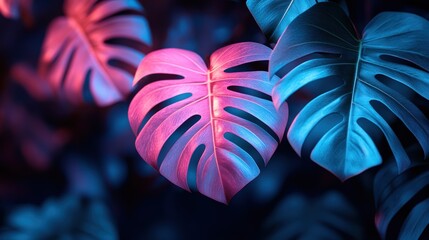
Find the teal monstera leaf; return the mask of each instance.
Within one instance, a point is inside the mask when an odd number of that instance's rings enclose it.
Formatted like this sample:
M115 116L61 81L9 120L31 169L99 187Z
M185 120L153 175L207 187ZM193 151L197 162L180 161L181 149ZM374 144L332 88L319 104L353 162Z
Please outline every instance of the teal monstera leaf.
M309 88L316 92L295 117L288 132L288 140L298 154L310 155L311 159L342 179L346 179L382 162L382 156L379 149L378 135L384 135L401 171L407 168L411 160L409 154L405 151L404 142L416 142L426 157L429 149L429 122L424 113L428 109L426 101L429 97L429 22L413 14L388 12L379 14L366 27L360 40L352 23L343 10L334 3L319 3L295 19L284 32L272 53L270 61L270 77L276 84L273 90L273 100L278 108L294 94ZM406 139L401 138L397 133L404 130L409 131L413 137ZM399 121L404 129L396 129L392 126ZM374 134L378 131L383 134Z
M271 42L277 42L279 38L283 32L292 21L301 14L316 4L323 2L338 2L347 12L347 7L344 0L339 0L247 0L246 3L247 6L259 26L264 33Z

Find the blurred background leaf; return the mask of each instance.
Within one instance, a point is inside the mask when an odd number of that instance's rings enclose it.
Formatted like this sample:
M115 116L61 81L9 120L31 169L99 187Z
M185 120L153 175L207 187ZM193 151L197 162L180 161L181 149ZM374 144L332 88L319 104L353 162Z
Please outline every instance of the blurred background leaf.
M29 206L23 206L11 212L6 221L6 226L1 229L0 234L0 239L16 240L45 239L56 239L60 240L77 239L102 239L111 240L118 239L118 235L106 206L100 201L83 198L76 195L67 195L58 199L48 199L41 207Z
M396 165L392 163L383 167L377 174L374 181L374 193L377 212L375 216L375 223L383 239L398 239L402 240L409 239L429 239L429 165L416 165L400 174Z
M355 208L339 193L335 192L327 192L320 196L314 197L310 199L302 195L296 194L289 195L277 206L264 224L265 239L282 239L286 240L299 239L305 240L316 239L367 239L363 235L362 227L360 226L361 222Z
M152 42L151 33L141 5L137 0L119 1L103 1L89 0L85 1L71 0L65 0L64 5L65 16L54 19L47 30L40 58L40 72L44 79L49 81L57 96L61 99L66 99L72 103L77 104L85 101L102 106L109 105L126 99L132 88L132 81L137 65L150 50Z

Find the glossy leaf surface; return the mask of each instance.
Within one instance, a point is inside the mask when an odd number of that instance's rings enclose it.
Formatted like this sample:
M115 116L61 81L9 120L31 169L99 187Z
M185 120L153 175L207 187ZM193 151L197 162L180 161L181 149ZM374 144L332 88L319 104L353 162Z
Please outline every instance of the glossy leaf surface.
M148 55L139 66L134 82L141 89L134 98L129 109L129 118L133 131L137 135L136 144L137 149L142 158L172 182L187 190L196 189L203 194L218 201L226 203L235 194L260 173L259 168L268 162L282 138L286 123L288 108L284 104L277 113L271 100L272 83L268 80L267 61L272 50L260 44L248 42L231 45L218 50L211 55L209 68L197 54L186 50L174 49L159 50Z
M429 239L429 233L429 167L424 165L420 166L415 166L398 175L398 171L396 165L390 164L379 171L374 181L374 192L377 210L375 221L377 228L383 239L398 239L402 240L411 239Z
M51 25L47 33L42 51L41 66L41 72L49 80L60 96L64 95L70 102L94 101L99 105L108 105L124 99L130 92L134 73L137 66L146 53L151 42L151 37L148 24L142 13L142 7L136 0L122 1L101 1L91 0L87 1L73 0L66 0L64 10L67 16L56 19Z
M346 179L382 162L382 157L377 147L379 131L384 135L396 159L400 170L404 170L411 162L402 142L416 142L421 148L425 157L429 149L429 122L424 113L428 104L423 104L429 97L429 22L422 18L412 14L387 12L377 16L366 26L362 39L358 38L353 25L343 10L333 3L320 3L298 17L286 30L273 51L270 63L270 73L276 84L273 91L273 100L277 107L298 91L313 91L314 97L300 111L295 118L288 132L288 138L297 153L302 155L311 152L312 160L329 170L342 179ZM409 130L411 137L407 139L400 139L392 126L396 120L405 126L401 131ZM413 100L415 95L423 101Z
M247 0L246 4L259 26L270 41L275 42L279 39L281 35L287 27L294 19L307 10L316 4L322 2L327 2L330 0ZM344 4L344 10L346 7Z

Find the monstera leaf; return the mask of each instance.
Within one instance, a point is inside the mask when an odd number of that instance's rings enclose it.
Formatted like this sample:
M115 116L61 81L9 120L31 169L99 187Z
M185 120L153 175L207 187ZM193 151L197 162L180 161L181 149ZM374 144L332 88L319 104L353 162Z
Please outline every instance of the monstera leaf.
M275 208L273 212L268 218L263 227L264 234L264 239L281 239L285 240L300 239L356 239L364 239L362 235L362 228L359 224L359 216L357 212L349 202L340 194L336 192L329 192L319 197L312 199L297 194L291 195L286 198Z
M247 0L246 4L257 23L267 37L271 42L277 42L279 38L283 32L292 21L298 16L310 8L314 5L321 2L329 2L327 1L336 2L332 0ZM347 9L346 5L341 1L343 8Z
M51 199L45 202L41 207L27 206L19 208L11 213L8 217L2 232L0 234L0 239L16 240L33 239L100 239L113 240L118 239L118 235L110 218L108 210L104 204L98 201L86 199L74 195L70 195L57 199Z
M187 190L196 189L203 194L218 201L225 203L236 193L259 174L259 168L268 162L282 137L285 128L288 109L285 104L276 112L270 96L273 86L269 81L266 66L271 50L263 45L249 42L231 45L218 50L210 56L210 64L208 68L198 55L190 51L177 49L165 49L151 53L141 62L133 83L141 88L132 101L129 110L129 117L132 128L137 137L136 142L137 149L142 158L172 182Z
M384 135L396 159L400 170L404 170L410 164L410 159L404 147L403 142L418 142L426 157L429 147L429 122L424 113L428 105L424 103L429 97L429 22L413 14L387 12L377 16L366 26L362 40L358 38L353 25L343 10L333 3L320 3L298 17L286 30L273 51L270 61L270 75L276 84L273 90L273 101L278 107L296 92L312 90L315 96L300 111L294 119L288 132L288 139L298 154L306 154L310 151L312 160L329 170L343 180L381 163L382 159L378 146L377 130ZM392 127L396 121L406 126L396 131L408 130L412 138L400 139Z
M76 0L66 0L65 8L66 17L61 17L54 21L49 29L43 46L40 67L41 74L49 79L55 90L72 102L78 103L83 100L94 101L99 105L107 105L123 99L130 91L132 87L132 80L135 70L151 43L151 39L148 24L142 14L142 8L137 0L119 1L105 1L90 0L86 1Z
M383 239L398 239L402 240L409 239L429 239L429 166L425 165L415 166L398 175L397 167L393 164L390 164L381 169L374 180L374 193L377 209L376 220L375 218L377 228Z

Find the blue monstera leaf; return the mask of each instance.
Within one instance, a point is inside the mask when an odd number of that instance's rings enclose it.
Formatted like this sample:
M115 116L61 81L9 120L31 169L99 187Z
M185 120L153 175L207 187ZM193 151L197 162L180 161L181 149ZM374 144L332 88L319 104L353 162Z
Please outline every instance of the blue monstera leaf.
M58 199L51 199L45 202L41 207L27 206L19 208L11 213L6 220L6 225L0 233L0 239L17 240L42 239L57 239L61 240L72 239L82 239L93 240L100 239L113 240L118 239L118 235L111 220L106 207L101 202L82 198L74 195L69 195Z
M374 181L374 194L377 211L375 219L376 226L383 240L384 239L398 239L402 240L413 239L429 239L429 165L418 165L413 167L398 175L397 167L393 164L389 164L379 171Z
M304 12L316 4L322 2L339 2L344 9L348 9L343 1L323 0L247 0L246 4L257 23L267 37L271 42L276 42L279 38L288 25L297 17Z
M296 194L291 195L285 198L274 210L263 225L263 231L264 239L268 239L272 240L279 239L289 240L296 239L351 239L355 240L359 239L363 239L362 232L362 227L359 223L359 215L354 207L338 192L328 192L321 196L313 198L309 198L302 195Z
M295 94L304 91L312 92L312 97L295 117L288 131L288 138L296 153L307 156L342 179L346 179L382 162L382 156L378 147L382 147L379 137L384 135L401 172L409 166L411 159L405 148L404 143L416 143L422 150L423 156L427 156L429 148L429 122L424 113L428 111L429 85L429 22L414 14L387 12L379 14L367 25L360 40L353 25L343 10L334 3L320 3L308 10L291 23L285 31L273 51L270 61L270 78L276 83L273 90L273 100L278 107ZM398 133L408 131L411 137L405 139ZM399 130L394 126L403 126Z

